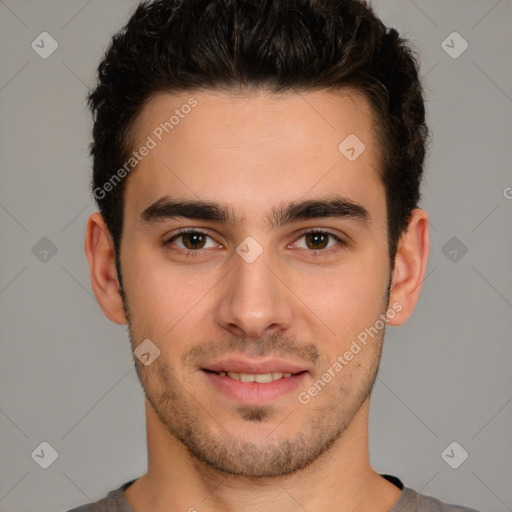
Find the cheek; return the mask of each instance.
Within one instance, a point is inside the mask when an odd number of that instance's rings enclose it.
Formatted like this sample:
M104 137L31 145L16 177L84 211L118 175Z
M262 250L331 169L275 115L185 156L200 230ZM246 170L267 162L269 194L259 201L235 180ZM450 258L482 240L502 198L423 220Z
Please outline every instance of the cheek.
M162 315L163 310L168 307L168 301L172 296L169 280L161 262L156 261L155 257L149 251L145 252L137 242L125 244L122 263L124 286L132 315L139 324L154 325Z
M140 329L163 341L183 330L191 320L197 321L197 316L206 302L201 300L207 290L211 289L215 282L215 276L208 272L189 269L178 266L174 266L161 255L155 256L156 251L144 253L140 248L137 252L134 245L133 249L127 247L126 254L130 254L123 266L126 277L124 284L135 326Z
M367 326L373 325L377 317L382 311L389 273L383 265L362 256L350 265L327 273L322 276L316 274L313 279L304 279L301 284L300 296L304 297L304 301L333 332L336 338L346 340L356 335Z

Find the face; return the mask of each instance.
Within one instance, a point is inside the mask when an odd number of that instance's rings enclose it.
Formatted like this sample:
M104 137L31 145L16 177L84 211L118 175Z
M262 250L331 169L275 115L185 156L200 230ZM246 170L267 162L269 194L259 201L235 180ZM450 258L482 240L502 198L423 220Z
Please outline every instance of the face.
M133 350L146 338L148 366L134 358L146 396L164 427L200 461L229 473L248 476L277 476L306 467L339 440L368 397L376 376L381 353L385 314L393 309L386 299L390 277L387 240L385 190L378 177L378 155L369 106L360 94L348 91L337 94L324 92L278 95L255 93L235 95L210 92L154 96L145 107L138 122L134 147L152 146L126 182L123 232L120 256L127 317ZM338 146L352 133L366 146L357 159L358 145ZM179 113L168 132L161 127L177 109Z

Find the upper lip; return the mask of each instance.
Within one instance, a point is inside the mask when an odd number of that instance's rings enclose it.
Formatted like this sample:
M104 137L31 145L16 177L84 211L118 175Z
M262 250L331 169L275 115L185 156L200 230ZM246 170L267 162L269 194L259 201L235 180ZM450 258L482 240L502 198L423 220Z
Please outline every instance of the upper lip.
M218 372L224 371L229 372L252 374L283 373L299 373L307 370L304 368L285 361L274 359L261 362L247 361L231 358L229 359L225 359L218 362L207 365L202 369Z

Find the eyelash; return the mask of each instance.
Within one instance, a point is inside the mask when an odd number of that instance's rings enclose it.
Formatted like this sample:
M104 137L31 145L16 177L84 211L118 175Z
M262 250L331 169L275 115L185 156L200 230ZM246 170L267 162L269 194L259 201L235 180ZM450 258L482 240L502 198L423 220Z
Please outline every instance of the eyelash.
M205 236L212 237L207 233L195 228L188 228L180 230L169 239L163 242L163 246L171 246L173 241L181 237L185 234L191 234L189 233L200 234ZM190 250L178 248L177 247L176 251L180 253L185 255L186 257L191 258L200 257L203 250L200 249L196 250Z
M342 248L348 244L345 241L335 234L320 228L313 228L303 232L299 236L297 241L309 234L313 234L317 233L326 235L337 242L336 246L327 248L314 250L315 249L302 249L308 252L310 257L317 258L326 257L339 251L341 246Z
M212 238L208 233L195 228L186 228L179 231L170 238L164 241L163 244L165 247L172 245L173 242L186 234L190 234L190 233L203 235ZM313 228L300 234L298 240L309 234L319 233L327 235L336 241L341 248L349 244L336 235L330 232L320 228ZM309 252L311 256L315 258L320 257L324 257L336 252L340 249L331 247L327 248L314 250L315 249L303 249ZM190 258L200 257L204 250L202 249L193 250L177 248L176 250Z

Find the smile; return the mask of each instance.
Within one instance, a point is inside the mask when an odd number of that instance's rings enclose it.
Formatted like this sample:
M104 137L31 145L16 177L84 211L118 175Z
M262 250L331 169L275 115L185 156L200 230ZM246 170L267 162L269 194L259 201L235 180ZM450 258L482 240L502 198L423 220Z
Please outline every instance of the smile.
M308 370L296 373L286 372L250 373L218 371L203 369L201 373L205 376L209 384L209 389L224 396L246 404L261 405L276 399L287 395L295 397L297 388L304 386L309 374Z
M226 376L232 379L243 382L249 382L266 383L284 378L289 378L294 374L287 372L286 373L280 372L276 372L260 374L255 374L232 372L228 372L222 371L220 372L212 372L222 377Z

